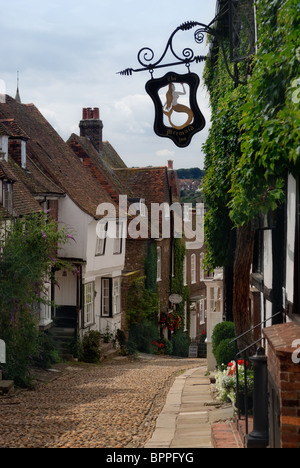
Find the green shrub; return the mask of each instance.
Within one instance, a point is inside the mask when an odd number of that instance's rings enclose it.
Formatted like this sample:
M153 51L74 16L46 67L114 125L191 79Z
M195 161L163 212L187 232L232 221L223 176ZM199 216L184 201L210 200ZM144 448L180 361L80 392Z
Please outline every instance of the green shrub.
M84 335L82 342L82 356L79 357L83 362L92 363L99 363L101 356L101 350L100 346L101 336L100 332L91 330Z
M172 335L171 342L173 349L172 354L175 356L184 357L188 357L189 349L189 343L185 333L181 332L177 332Z
M151 353L151 342L159 339L159 334L157 325L147 321L140 322L142 323L135 324L130 327L129 334L128 343L129 342L133 342L136 346L136 349L141 352L146 353ZM127 348L128 344L127 342Z
M53 363L54 364L60 362L59 352L55 346L54 338L47 332L41 332L38 336L38 355L34 359L34 365L43 369L49 369Z
M235 347L235 343L231 343L232 339L232 338L228 338L220 342L215 352L215 356L217 363L219 369L221 369L223 365L227 366L230 361L235 360L236 352Z
M216 357L216 352L219 345L222 341L227 339L231 339L231 340L235 338L235 327L233 322L226 322L226 321L220 323L216 325L213 331L212 338L212 350L215 357Z

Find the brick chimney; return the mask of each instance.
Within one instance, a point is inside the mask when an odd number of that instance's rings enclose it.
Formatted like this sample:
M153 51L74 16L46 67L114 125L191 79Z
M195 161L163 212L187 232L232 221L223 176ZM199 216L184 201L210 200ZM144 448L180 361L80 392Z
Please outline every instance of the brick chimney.
M82 115L82 119L79 125L80 129L80 136L89 138L100 153L102 150L102 137L103 123L100 119L100 113L99 108L83 108Z
M173 170L173 160L168 160L168 170Z

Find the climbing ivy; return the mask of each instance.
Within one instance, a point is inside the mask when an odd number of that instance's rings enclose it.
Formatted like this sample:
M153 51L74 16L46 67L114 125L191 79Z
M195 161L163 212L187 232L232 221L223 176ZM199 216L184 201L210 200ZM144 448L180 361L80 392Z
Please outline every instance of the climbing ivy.
M205 220L205 236L207 249L206 260L206 267L210 270L226 264L228 254L227 250L229 242L230 232L233 226L229 214L231 179L230 175L236 163L240 157L240 137L239 122L242 115L241 108L244 103L247 90L245 86L240 85L237 89L234 82L227 72L223 55L219 49L218 44L214 42L213 47L212 59L206 62L204 80L209 92L212 115L212 123L207 141L203 147L206 156L205 163L204 191L205 201L208 208ZM224 50L229 54L228 39L223 38ZM244 73L242 68L240 73Z
M145 286L147 290L153 292L157 292L157 245L153 242L149 242L147 253L145 260Z
M253 69L253 73L249 81L246 102L242 109L242 117L240 123L241 137L241 157L233 171L230 192L231 200L229 204L231 218L235 225L243 225L261 212L266 213L270 210L275 210L285 199L284 189L286 176L288 172L295 174L299 173L300 165L300 111L297 86L300 78L300 5L298 0L260 0L258 7L257 21L258 25L258 50Z
M274 210L284 201L285 178L288 172L298 174L300 158L300 123L299 90L300 68L300 5L298 0L260 0L257 5L258 45L258 52L249 68L249 63L239 65L238 72L243 81L248 78L247 84L236 86L226 71L224 59L218 48L218 44L213 44L211 59L206 62L204 80L209 92L212 115L212 123L208 138L203 148L206 155L205 166L204 190L205 200L208 207L205 225L205 232L207 249L206 262L209 269L226 265L230 231L234 228L248 223L259 214ZM223 37L223 42L228 53L228 45Z
M176 294L180 295L183 299L181 303L176 305L176 312L180 316L181 320L181 331L183 331L184 326L185 304L189 299L190 293L188 287L184 285L184 264L186 252L186 247L181 239L174 239L174 275L172 278L171 286L170 288L171 294ZM186 327L189 329L189 322Z

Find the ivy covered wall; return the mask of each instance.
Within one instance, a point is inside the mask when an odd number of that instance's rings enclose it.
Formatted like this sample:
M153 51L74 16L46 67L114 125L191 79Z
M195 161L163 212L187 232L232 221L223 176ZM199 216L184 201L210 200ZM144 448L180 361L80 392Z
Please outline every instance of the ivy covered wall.
M207 60L204 79L209 92L212 115L212 124L204 150L206 155L205 166L204 190L205 200L208 208L205 225L205 232L207 249L206 262L209 269L228 265L232 234L236 233L236 246L233 250L233 314L237 333L247 330L251 324L249 308L249 285L250 271L253 255L254 233L251 227L251 221L260 214L274 210L285 201L285 182L288 172L298 175L300 156L300 109L299 105L300 77L300 5L298 0L256 0L258 37L257 52L249 61L235 65L229 65L232 76L238 74L240 81L238 86L227 73L225 62L217 41L211 44L211 58ZM229 45L228 30L224 28L223 43L229 59Z
M212 49L211 60L207 61L204 79L209 92L212 114L212 126L204 150L206 156L205 167L204 190L206 202L209 208L206 218L206 239L208 250L207 261L209 269L226 265L230 232L232 228L244 225L262 212L267 213L270 209L275 210L284 200L285 179L289 171L298 175L300 156L300 109L299 105L300 77L300 3L296 0L258 0L257 5L257 21L258 35L257 54L250 63L239 64L240 81L247 81L247 84L236 87L226 70L224 59L216 42ZM229 57L229 39L225 36L222 40ZM234 74L233 65L230 71Z

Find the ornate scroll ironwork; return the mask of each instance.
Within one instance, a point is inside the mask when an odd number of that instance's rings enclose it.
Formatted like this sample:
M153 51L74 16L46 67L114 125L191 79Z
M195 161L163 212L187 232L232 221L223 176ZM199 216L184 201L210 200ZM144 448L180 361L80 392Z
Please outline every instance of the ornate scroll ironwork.
M203 44L206 33L217 37L217 33L213 26L214 23L218 20L218 16L208 25L193 21L183 23L173 32L168 41L165 49L161 57L156 61L154 51L148 47L142 48L139 52L137 57L138 61L142 67L137 69L128 68L118 73L120 74L129 76L136 72L147 71L151 72L156 69L180 65L184 65L189 66L192 62L200 63L206 60L208 57L201 55L196 55L194 51L190 48L185 48L180 56L175 50L173 41L178 32L181 31L185 32L193 29L197 27L197 29L194 34L194 39L196 44ZM163 61L168 53L168 51L172 53L176 60L175 62L164 64Z
M195 28L198 28L194 33L194 42L199 45L204 43L205 34L208 34L218 41L221 50L223 54L226 67L228 73L237 85L239 83L238 79L231 71L228 62L227 57L222 38L216 26L221 18L225 15L228 15L228 3L221 9L211 23L207 25L199 22L193 21L186 22L181 25L173 32L168 41L162 56L157 60L154 52L150 47L145 47L140 50L137 56L138 61L142 67L137 69L129 68L117 73L121 75L125 75L129 76L136 72L148 71L152 74L155 69L177 66L178 65L186 65L189 69L190 63L200 63L206 60L207 56L197 54L190 48L186 48L182 51L181 55L176 52L173 41L178 32L182 32L189 31ZM170 52L177 61L170 63L162 63L169 52Z

